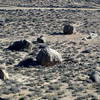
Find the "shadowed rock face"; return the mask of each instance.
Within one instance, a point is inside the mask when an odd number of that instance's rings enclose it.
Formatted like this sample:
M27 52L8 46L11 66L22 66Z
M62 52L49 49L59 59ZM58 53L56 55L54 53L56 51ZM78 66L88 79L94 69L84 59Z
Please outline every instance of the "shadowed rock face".
M63 33L67 35L69 34L73 34L74 28L73 26L69 25L65 25L63 29Z
M41 49L36 58L37 59L37 63L38 61L41 65L46 66L52 66L58 63L61 63L62 62L62 58L60 54L55 50L52 49L48 47Z
M8 73L6 71L2 69L0 69L0 79L5 80L5 79L9 79ZM0 98L0 100L1 100L1 99Z
M8 50L15 51L20 51L31 50L32 49L32 45L30 41L24 40L19 40L21 41L16 41L8 47Z
M90 75L90 79L94 82L100 83L100 72L99 71L95 71Z

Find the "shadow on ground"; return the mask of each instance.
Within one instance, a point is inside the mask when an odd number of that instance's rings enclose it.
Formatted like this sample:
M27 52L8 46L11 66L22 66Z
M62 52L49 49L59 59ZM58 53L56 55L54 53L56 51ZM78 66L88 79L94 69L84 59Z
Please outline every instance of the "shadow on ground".
M26 58L28 59L25 59L19 62L16 66L17 67L32 67L32 66L36 67L37 65L41 65L39 63L31 58Z
M51 33L51 35L66 35L64 33L60 32L55 32Z

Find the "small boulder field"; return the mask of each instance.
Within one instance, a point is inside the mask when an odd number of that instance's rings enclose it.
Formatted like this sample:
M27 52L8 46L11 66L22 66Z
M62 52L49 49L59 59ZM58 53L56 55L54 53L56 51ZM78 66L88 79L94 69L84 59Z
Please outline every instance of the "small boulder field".
M26 6L28 6L23 8L24 4L19 4L17 8L14 4L10 4L15 1L18 5L19 0L13 0L9 5L5 4L3 8L3 2L0 8L0 100L100 100L100 14L99 5L95 6L94 2L88 3L87 0L75 0L75 2L71 0L68 2L65 0L53 0L48 4L49 0L29 0ZM32 5L29 6L27 5L31 2ZM76 1L80 1L80 3L75 3ZM42 5L44 2L44 6ZM26 2L26 0L23 1Z

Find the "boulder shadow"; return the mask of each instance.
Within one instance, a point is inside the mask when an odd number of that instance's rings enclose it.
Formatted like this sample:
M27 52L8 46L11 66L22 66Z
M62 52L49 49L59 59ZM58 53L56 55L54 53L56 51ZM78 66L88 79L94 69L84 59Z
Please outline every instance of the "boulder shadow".
M64 33L60 32L55 32L51 33L51 35L66 35Z
M41 64L39 64L39 63L31 58L26 58L28 59L25 59L19 62L16 66L17 67L27 67L27 68L31 67L35 67Z

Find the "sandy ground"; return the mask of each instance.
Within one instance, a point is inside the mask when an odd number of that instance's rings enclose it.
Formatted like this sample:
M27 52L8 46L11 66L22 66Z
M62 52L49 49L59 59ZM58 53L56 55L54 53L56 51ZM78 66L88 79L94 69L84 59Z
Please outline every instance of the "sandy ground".
M1 10L17 10L15 9L19 10L17 9L22 10L33 10L31 9L36 10L34 9L40 10L38 9L44 10L48 10L52 9L57 10L87 10L85 11L90 10L100 10L100 7L94 8L70 8L66 7L68 8L60 7L62 8L58 7L60 8L52 7L54 8L50 7L17 7L11 6L13 7L0 7Z

